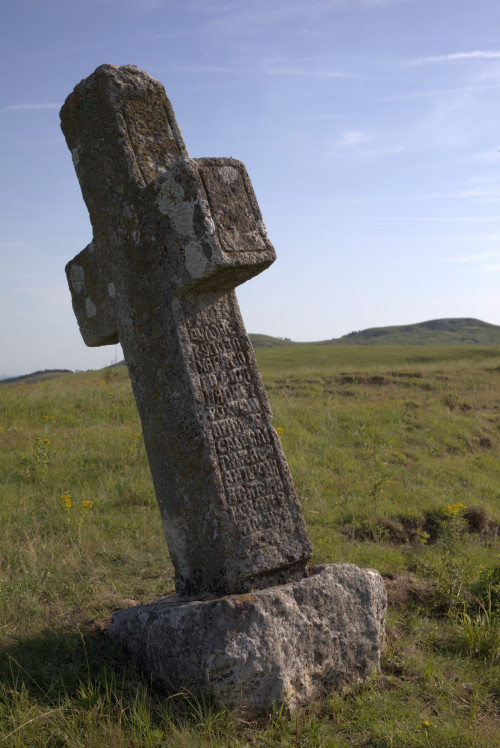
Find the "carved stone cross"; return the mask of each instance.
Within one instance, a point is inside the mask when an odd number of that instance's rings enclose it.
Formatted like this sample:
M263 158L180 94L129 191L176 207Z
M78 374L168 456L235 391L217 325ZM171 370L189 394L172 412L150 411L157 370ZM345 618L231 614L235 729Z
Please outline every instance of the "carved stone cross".
M191 598L242 592L303 578L311 547L280 440L272 424L272 413L241 316L233 288L267 268L275 259L244 164L229 158L190 159L170 103L161 84L133 66L103 65L76 87L61 109L61 125L69 147L93 227L93 241L66 266L75 313L86 345L97 346L121 342L144 432L145 444L179 595Z

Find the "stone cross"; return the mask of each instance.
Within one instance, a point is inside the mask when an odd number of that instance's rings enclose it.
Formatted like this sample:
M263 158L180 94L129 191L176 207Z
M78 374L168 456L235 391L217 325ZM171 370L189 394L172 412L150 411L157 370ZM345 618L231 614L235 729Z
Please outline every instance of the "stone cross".
M177 594L189 599L244 592L304 578L311 547L280 440L272 424L272 414L233 288L267 268L275 259L245 165L231 158L190 159L163 85L135 67L103 65L76 87L61 109L61 125L69 147L93 228L93 241L66 266L75 314L84 340L91 347L121 342L143 428L146 449L175 576Z

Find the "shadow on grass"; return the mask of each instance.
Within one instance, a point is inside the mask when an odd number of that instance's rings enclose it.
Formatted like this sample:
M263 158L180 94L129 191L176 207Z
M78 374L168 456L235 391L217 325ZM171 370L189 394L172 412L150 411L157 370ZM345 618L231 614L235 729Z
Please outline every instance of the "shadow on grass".
M65 699L81 699L82 685L92 684L93 689L109 692L110 684L114 683L121 692L133 692L139 687L147 685L145 678L137 671L132 660L102 632L94 632L84 628L76 631L59 631L45 630L37 637L18 641L0 653L0 682L4 688L18 690L24 689L36 702L51 705Z
M82 628L76 631L59 631L45 630L38 637L18 641L0 654L0 713L2 704L10 704L10 711L16 712L15 703L19 706L18 713L10 715L14 729L9 732L9 736L38 719L31 717L31 708L39 715L46 710L48 715L62 711L72 716L75 736L89 718L94 721L100 720L101 729L124 729L131 741L130 745L165 745L152 737L184 730L205 731L209 728L219 731L232 725L229 710L214 705L211 699L205 695L196 695L187 691L168 695L156 686L152 677L141 673L135 666L134 660L128 656L102 632ZM27 703L30 709L29 716L26 710Z

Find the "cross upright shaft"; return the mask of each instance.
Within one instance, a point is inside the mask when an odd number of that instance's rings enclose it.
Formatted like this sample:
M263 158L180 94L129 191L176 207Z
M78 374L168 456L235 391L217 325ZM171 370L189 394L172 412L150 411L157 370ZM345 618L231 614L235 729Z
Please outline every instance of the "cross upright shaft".
M102 66L76 87L61 109L61 125L69 146L93 228L93 241L66 266L75 311L84 341L91 346L121 342L144 432L145 444L168 546L175 571L177 592L182 596L197 597L242 592L304 577L311 547L282 446L272 423L272 413L237 303L234 287L267 268L275 259L244 164L232 159L190 159L162 85L134 66Z

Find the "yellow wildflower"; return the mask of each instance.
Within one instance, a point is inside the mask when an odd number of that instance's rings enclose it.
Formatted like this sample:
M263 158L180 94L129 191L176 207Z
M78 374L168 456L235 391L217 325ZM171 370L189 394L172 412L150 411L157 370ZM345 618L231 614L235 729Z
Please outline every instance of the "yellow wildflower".
M66 494L61 495L61 501L64 507L68 510L70 509L70 508L73 504L71 498L71 494L68 493Z
M450 515L454 515L457 514L460 510L464 510L468 507L462 503L456 503L456 504L443 507L442 512Z

